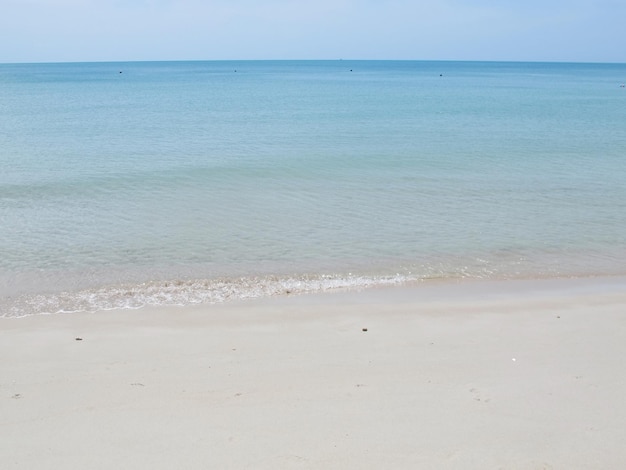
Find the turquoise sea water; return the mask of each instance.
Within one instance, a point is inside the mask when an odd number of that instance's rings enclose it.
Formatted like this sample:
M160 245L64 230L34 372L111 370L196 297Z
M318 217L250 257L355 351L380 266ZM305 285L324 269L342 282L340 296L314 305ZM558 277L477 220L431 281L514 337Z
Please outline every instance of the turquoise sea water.
M0 64L0 316L141 306L148 304L182 304L436 278L529 278L626 274L626 92L625 64L585 64L357 61L248 61L228 62Z

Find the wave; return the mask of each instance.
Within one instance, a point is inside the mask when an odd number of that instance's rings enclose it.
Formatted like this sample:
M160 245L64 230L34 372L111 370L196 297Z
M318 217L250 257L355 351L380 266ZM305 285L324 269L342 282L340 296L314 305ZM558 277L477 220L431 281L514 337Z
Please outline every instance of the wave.
M187 280L153 281L137 284L124 284L70 292L24 295L14 298L4 299L0 308L0 317L19 317L37 314L45 314L93 312L122 309L137 309L149 306L179 306L199 304L216 304L230 301L286 295L313 293L347 289L357 289L388 285L398 285L419 279L409 275L396 274L392 276L363 276L319 275L247 277Z

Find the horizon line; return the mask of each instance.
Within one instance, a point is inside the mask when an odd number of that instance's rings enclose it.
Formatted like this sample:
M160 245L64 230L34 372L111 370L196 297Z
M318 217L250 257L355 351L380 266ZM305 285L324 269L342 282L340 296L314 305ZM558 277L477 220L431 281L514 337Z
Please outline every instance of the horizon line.
M144 63L187 62L339 62L343 61L348 62L454 62L477 63L502 63L555 64L585 64L608 65L625 65L626 62L610 61L584 61L562 60L519 60L509 59L505 60L497 59L375 59L333 58L326 58L324 59L136 59L106 60L65 60L0 62L0 65L20 65L73 64L101 64Z

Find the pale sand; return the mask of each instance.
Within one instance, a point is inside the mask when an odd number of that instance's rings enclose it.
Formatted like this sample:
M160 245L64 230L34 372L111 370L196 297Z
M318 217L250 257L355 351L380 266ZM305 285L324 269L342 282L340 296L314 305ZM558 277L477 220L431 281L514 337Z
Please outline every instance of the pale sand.
M334 294L286 297L213 306L43 316L0 320L0 468L23 469L210 469L352 468L357 469L614 469L626 466L626 278L584 280L447 284L433 284Z

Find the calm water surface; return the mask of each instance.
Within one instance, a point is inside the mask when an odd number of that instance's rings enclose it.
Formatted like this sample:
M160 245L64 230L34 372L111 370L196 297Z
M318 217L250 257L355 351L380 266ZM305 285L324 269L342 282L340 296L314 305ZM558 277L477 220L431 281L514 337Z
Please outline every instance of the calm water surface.
M0 316L202 302L436 278L530 278L626 274L626 92L625 64L590 64L333 61L102 63L0 65Z

